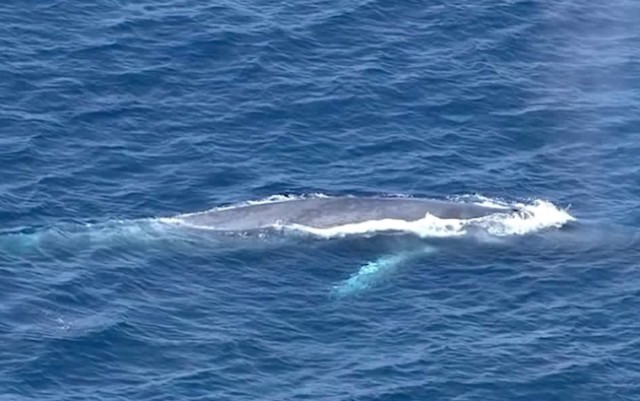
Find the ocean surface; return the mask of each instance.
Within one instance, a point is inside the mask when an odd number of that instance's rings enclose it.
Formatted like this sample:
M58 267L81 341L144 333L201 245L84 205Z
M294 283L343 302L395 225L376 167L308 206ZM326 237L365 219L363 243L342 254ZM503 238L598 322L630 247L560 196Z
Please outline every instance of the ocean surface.
M291 1L99 0L91 2L51 0L0 2L0 400L417 400L640 400L640 2L629 0L490 1L328 0ZM327 228L270 226L256 232L221 233L184 223L184 215L251 204L337 196L426 198L519 208L520 213L469 220L437 218L427 214L421 221L376 221Z

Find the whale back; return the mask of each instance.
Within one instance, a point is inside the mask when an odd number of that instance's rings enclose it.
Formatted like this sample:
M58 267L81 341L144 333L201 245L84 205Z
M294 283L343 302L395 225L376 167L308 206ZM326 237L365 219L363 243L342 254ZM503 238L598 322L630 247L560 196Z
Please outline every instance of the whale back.
M310 198L241 206L187 215L180 217L185 223L222 231L246 231L281 225L300 225L316 228L326 228L369 221L389 219L411 221L422 219L428 214L444 219L471 219L498 213L512 212L511 209L489 207L473 204L424 199L406 198L368 198L343 197L339 198Z

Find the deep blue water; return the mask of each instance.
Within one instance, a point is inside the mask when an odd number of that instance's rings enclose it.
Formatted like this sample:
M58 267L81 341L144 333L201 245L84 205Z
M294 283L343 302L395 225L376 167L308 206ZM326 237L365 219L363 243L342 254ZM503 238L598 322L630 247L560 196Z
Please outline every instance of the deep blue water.
M640 10L640 3L629 0L492 1L312 0L304 2L163 0L7 1L0 6L0 400L640 400ZM286 232L225 236L168 223L175 216L277 195L310 196L318 195L398 195L444 199L476 195L507 204L548 205L534 219L513 223L522 230L443 236L380 232L325 237Z

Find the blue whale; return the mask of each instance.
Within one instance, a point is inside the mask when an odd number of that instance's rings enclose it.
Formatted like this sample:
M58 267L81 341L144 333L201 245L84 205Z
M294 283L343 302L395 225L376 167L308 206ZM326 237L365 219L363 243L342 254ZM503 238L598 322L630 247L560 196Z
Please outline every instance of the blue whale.
M491 207L468 203L416 198L354 197L318 197L279 201L257 204L250 204L178 216L185 224L221 231L247 231L263 229L277 225L298 225L320 229L358 223L388 219L411 221L420 220L428 214L444 219L472 219L490 215L516 212L519 210L513 208Z

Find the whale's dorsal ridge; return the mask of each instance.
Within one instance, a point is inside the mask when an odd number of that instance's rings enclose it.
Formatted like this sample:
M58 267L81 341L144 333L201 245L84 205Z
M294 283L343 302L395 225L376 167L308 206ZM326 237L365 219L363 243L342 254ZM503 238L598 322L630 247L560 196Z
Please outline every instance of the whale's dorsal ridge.
M254 230L277 225L297 225L320 229L379 220L393 220L414 221L422 219L428 214L443 219L471 219L499 213L511 213L515 209L484 206L475 204L418 198L382 197L346 197L317 197L252 204L182 216L181 220L188 224L223 231L243 231Z

